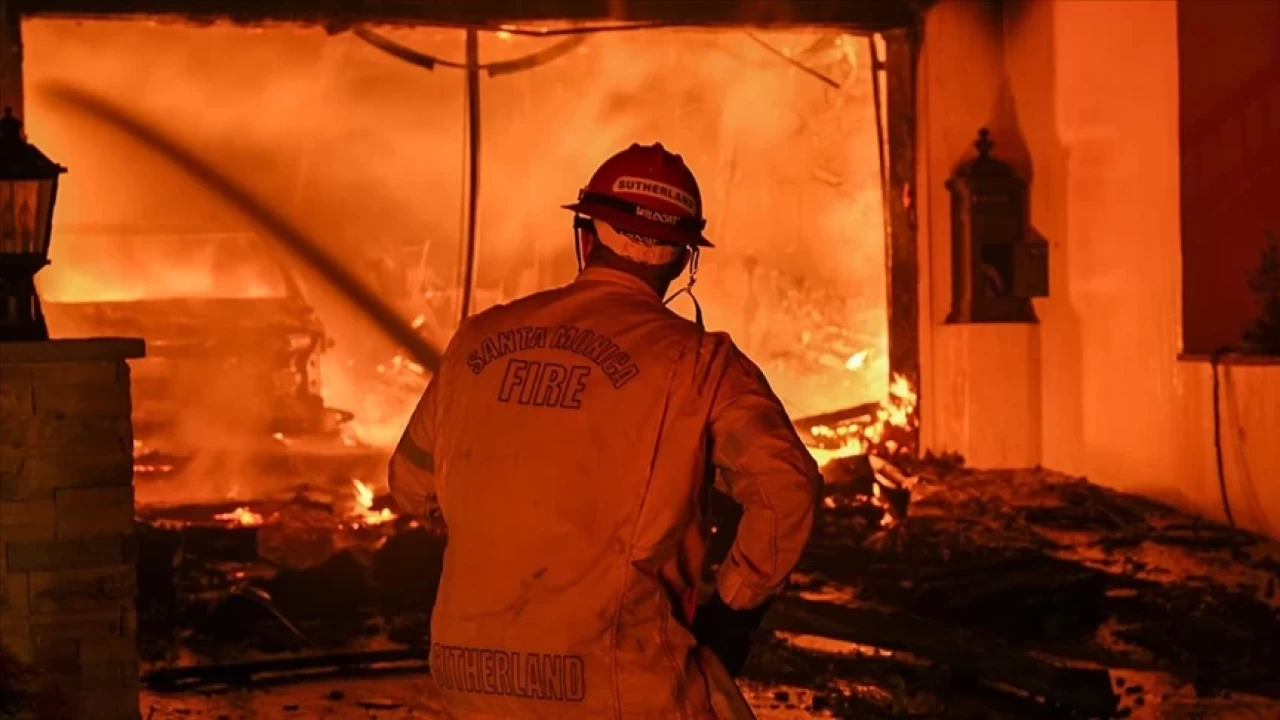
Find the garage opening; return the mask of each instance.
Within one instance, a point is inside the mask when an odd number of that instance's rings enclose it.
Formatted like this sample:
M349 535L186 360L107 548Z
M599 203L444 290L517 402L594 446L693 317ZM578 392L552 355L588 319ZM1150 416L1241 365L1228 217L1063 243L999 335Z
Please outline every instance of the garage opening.
M387 515L369 501L384 484L384 463L428 375L317 274L287 254L217 193L130 136L56 98L68 88L112 104L199 155L312 236L438 348L448 342L470 278L472 312L572 279L576 270L566 203L602 159L633 142L658 142L683 155L700 180L716 249L706 252L697 288L711 329L728 331L762 368L794 418L820 418L801 427L822 459L850 450L841 419L875 425L882 400L896 397L893 421L905 424L901 400L915 396L905 376L891 388L885 157L883 52L875 37L831 28L778 30L655 28L540 37L504 30L479 33L477 194L471 195L465 29L371 26L333 34L318 26L31 18L22 22L28 133L69 169L56 214L51 266L38 277L55 335L132 335L147 338L150 357L134 364L138 505L225 503L240 519L260 517L245 504L307 487L341 497L355 517ZM477 212L472 254L466 207L474 200Z

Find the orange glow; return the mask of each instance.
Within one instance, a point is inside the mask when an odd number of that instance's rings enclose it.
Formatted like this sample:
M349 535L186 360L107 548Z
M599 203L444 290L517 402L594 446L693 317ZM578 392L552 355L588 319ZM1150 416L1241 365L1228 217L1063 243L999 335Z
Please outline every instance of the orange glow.
M257 526L263 524L264 520L263 516L253 511L246 507L240 507L230 512L218 514L214 516L216 520L244 526Z
M355 415L340 435L343 446L393 447L429 379L422 367L404 356L319 280L253 231L202 186L111 131L47 101L40 90L53 82L83 87L126 105L272 203L362 276L438 348L447 344L456 323L460 276L464 96L460 73L444 68L426 71L386 56L350 34L298 26L244 27L33 18L23 20L27 99L32 139L71 170L61 187L50 268L40 274L41 291L51 300L82 301L172 297L280 297L291 275L334 343L318 360L324 403ZM500 77L481 77L483 119L475 300L477 310L571 280L576 270L567 214L561 209L605 157L634 142L660 142L683 156L700 179L714 249L704 254L697 290L711 330L726 330L759 365L793 417L820 414L889 396L884 226L868 40L831 29L752 32L783 56L830 79L825 83L773 54L741 30L670 29L594 34L575 50L542 66ZM455 28L379 28L379 32L423 52L454 60L463 57L464 31ZM544 49L557 41L505 31L481 34L481 61L503 62ZM877 436L834 429L848 443L874 442ZM252 497L256 483L248 478L232 483ZM297 448L307 440L291 432L279 440ZM692 305L682 298L672 309L692 316Z

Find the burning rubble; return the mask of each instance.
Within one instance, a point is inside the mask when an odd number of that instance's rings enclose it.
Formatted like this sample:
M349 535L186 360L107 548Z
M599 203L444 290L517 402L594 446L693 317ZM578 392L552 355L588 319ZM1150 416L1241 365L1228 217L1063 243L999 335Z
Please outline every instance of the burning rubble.
M916 391L905 377L895 374L890 381L888 396L879 403L865 404L844 412L796 420L797 426L822 470L827 489L824 505L829 509L840 507L852 511L872 528L891 528L906 519L912 489L919 479L908 474L894 463L914 464L918 425ZM851 370L860 369L865 358L864 351L850 357L845 366Z

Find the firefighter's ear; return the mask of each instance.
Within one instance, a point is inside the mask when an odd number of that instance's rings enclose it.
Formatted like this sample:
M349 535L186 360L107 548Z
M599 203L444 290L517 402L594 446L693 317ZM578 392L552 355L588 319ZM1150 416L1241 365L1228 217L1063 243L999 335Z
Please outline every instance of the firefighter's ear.
M580 216L575 216L573 225L574 229L574 247L579 271L583 270L597 241L595 225L590 219Z
M673 277L678 277L688 268L693 257L693 253L694 251L687 247L682 249L678 263L676 264L677 270Z

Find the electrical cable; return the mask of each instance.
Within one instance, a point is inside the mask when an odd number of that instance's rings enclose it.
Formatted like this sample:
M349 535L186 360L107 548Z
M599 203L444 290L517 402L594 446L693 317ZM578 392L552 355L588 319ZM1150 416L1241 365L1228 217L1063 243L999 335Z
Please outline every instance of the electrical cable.
M354 27L352 32L356 37L376 48L403 61L428 70L434 70L436 66L467 71L469 66L465 61L461 63L440 58L411 48L365 27ZM587 36L575 36L561 41L541 50L510 60L478 65L478 69L487 72L490 77L513 73L534 68L564 56L585 42ZM478 31L468 30L469 34Z
M550 37L588 35L604 32L619 32L654 29L698 27L684 23L674 23L666 21L644 21L646 22L619 23L596 25L583 25L558 28L533 29L510 25L499 25L456 23L432 23L439 27L458 27L486 32L502 33L527 37Z
M1232 348L1227 345L1214 351L1210 359L1212 378L1213 420L1213 429L1217 477L1223 509L1229 525L1233 530L1236 526L1230 505L1229 494L1227 488L1221 436L1220 384L1218 367L1222 357L1231 352Z
M774 47L752 32L747 32L746 35L752 40L771 53L793 66L824 83L836 89L841 88L841 84L833 78L805 65Z

